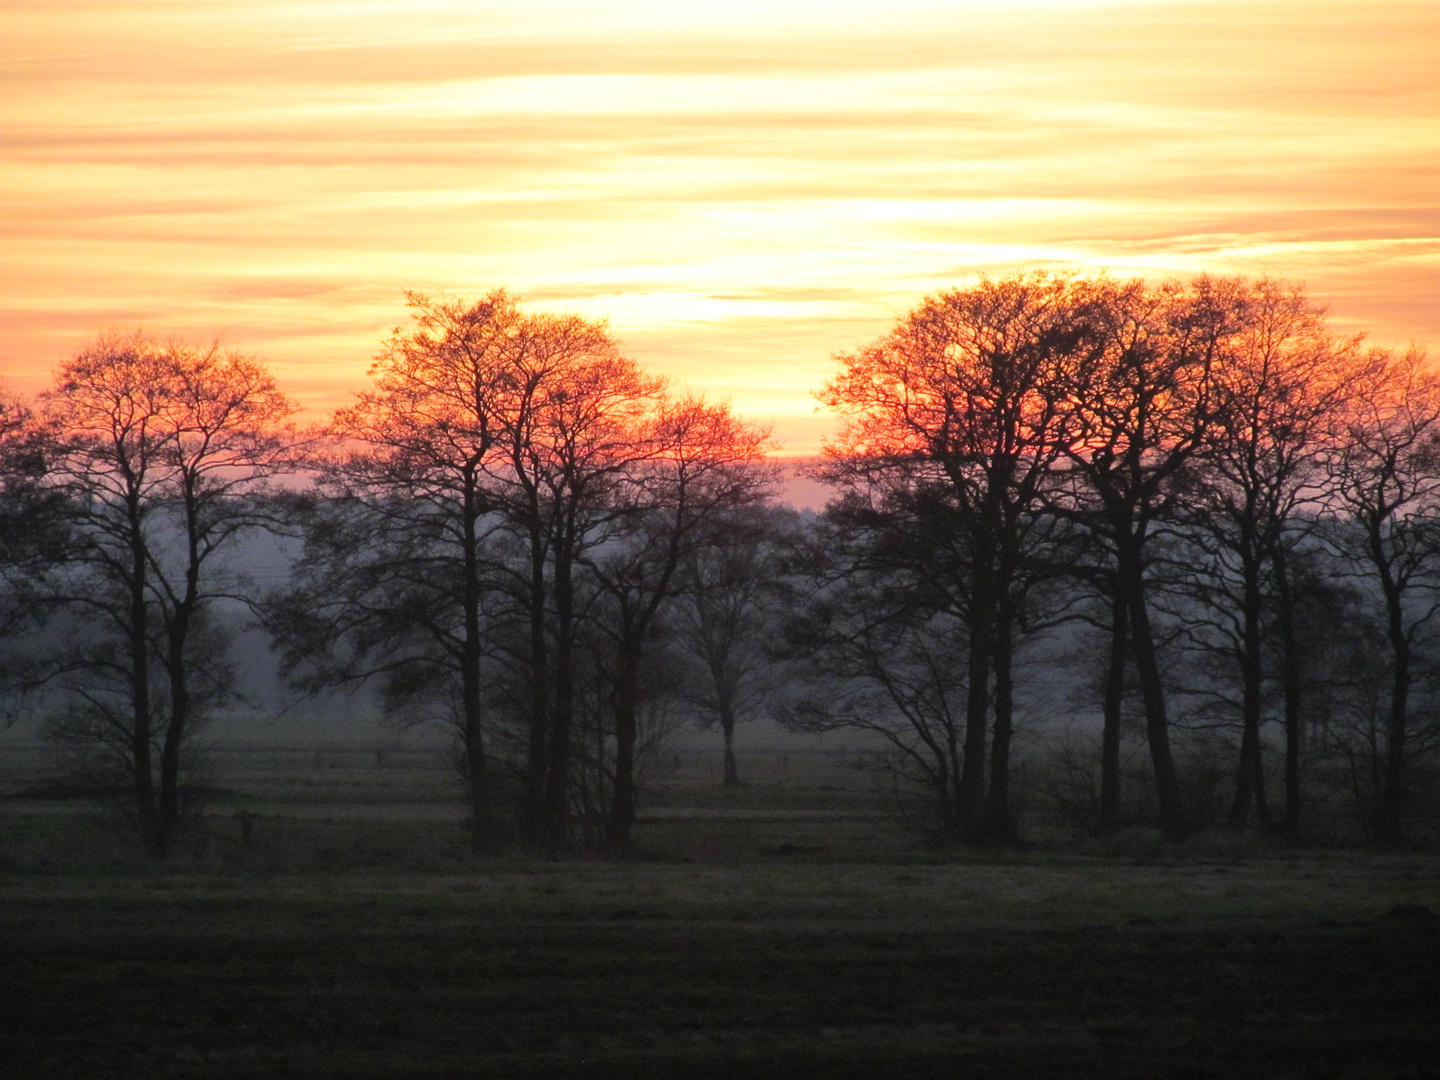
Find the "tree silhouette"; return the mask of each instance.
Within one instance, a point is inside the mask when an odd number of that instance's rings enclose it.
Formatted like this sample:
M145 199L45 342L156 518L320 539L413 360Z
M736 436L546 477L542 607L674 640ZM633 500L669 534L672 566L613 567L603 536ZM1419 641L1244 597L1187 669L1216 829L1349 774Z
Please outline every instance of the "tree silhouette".
M1299 823L1298 757L1301 725L1293 643L1285 648L1286 628L1292 617L1286 559L1301 510L1321 493L1321 461L1343 400L1358 369L1355 341L1336 341L1326 328L1323 311L1310 304L1302 289L1266 279L1242 286L1235 297L1242 326L1214 371L1210 430L1194 469L1196 488L1181 512L1194 526L1189 535L1208 555L1197 569L1196 591L1214 614L1210 622L1238 673L1241 690L1241 745L1230 824L1244 827L1254 808L1265 818L1260 736L1264 683L1264 624L1268 608L1275 607L1280 625L1282 684L1286 705L1286 825L1293 834Z
M704 547L723 543L737 513L758 506L775 488L774 472L760 466L769 433L738 421L725 406L710 405L695 397L660 403L643 435L650 452L627 471L625 484L616 490L616 507L624 507L611 545L583 561L610 602L609 617L596 620L612 644L609 677L616 746L613 797L606 828L606 846L621 852L628 848L635 815L635 759L641 667L646 641L662 611L688 586L682 567Z
M1083 316L1088 347L1083 362L1067 372L1063 450L1078 486L1072 489L1071 515L1088 525L1113 559L1115 600L1122 605L1145 711L1147 734L1164 832L1175 839L1189 832L1170 743L1169 720L1147 593L1147 563L1157 523L1172 511L1177 480L1208 437L1212 423L1214 380L1226 347L1240 329L1237 281L1200 278L1188 289L1172 282L1153 290L1138 282L1099 281Z
M1063 448L1065 374L1087 347L1086 324L1076 315L1091 291L1085 282L1036 274L936 294L902 319L891 333L861 351L839 356L843 371L820 392L821 401L849 417L819 474L855 496L850 509L866 508L873 526L887 523L897 531L889 552L912 562L918 600L948 611L964 624L968 651L964 751L956 790L962 831L972 839L1007 837L1011 831L1008 778L1014 700L1013 655L1034 544L1045 539L1042 514ZM994 714L987 801L986 728L993 702Z
M1342 440L1329 459L1334 504L1354 526L1336 530L1338 546L1380 589L1391 671L1383 771L1374 826L1376 839L1391 844L1403 838L1407 806L1407 741L1410 725L1410 700L1418 651L1440 608L1440 432L1440 378L1417 348L1400 355L1386 350L1371 351L1366 371L1348 385Z
M48 480L65 496L75 543L58 600L87 617L86 633L58 664L73 706L52 729L61 738L120 763L131 784L136 821L152 855L166 856L180 821L181 750L211 707L228 696L228 676L209 616L215 600L239 597L237 578L223 572L223 556L238 537L269 523L268 505L260 496L265 481L291 464L291 442L282 426L293 409L262 364L238 353L177 342L157 342L140 334L99 339L58 369L54 387L43 396L46 418L58 432Z
M502 442L507 383L532 343L534 323L502 289L471 305L409 294L414 328L394 331L371 367L373 388L336 413L329 433L336 449L317 462L320 476L312 498L298 504L306 548L291 588L272 602L272 616L285 648L287 667L312 687L382 677L393 705L409 704L427 694L448 709L451 677L460 685L457 720L472 817L472 843L479 849L497 841L497 826L483 720L483 661L493 650L492 617L501 583L492 548L501 521L490 475Z
M766 509L730 513L704 544L696 545L688 554L684 568L686 587L674 616L679 642L698 670L685 681L681 694L709 726L719 726L723 741L723 784L741 786L734 748L735 726L755 718L777 689L783 667L777 662L774 636L780 620L784 548L793 546L798 528L793 511Z

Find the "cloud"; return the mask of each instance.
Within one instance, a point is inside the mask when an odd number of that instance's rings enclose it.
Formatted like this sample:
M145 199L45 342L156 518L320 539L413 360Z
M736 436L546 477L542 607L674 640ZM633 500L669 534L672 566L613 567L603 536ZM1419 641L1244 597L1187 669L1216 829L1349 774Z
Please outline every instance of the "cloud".
M102 325L226 336L273 359L280 376L317 409L359 384L379 336L403 319L403 288L470 294L504 284L541 306L609 316L617 333L646 365L785 422L808 447L823 427L809 395L839 349L853 348L926 293L983 272L1066 265L1161 276L1211 270L1298 277L1331 303L1338 326L1372 328L1383 341L1435 337L1440 158L1440 12L1431 4L1396 2L1025 3L771 4L402 3L33 1L0 10L0 203L4 203L0 367L27 385Z

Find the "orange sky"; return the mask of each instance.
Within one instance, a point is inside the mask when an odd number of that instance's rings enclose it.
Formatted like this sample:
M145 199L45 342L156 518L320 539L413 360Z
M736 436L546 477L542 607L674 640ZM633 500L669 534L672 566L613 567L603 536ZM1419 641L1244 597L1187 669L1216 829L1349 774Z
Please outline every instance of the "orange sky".
M1019 268L1078 266L1122 274L1265 273L1307 281L1343 330L1368 329L1377 343L1440 342L1440 3L1385 2L913 2L595 3L5 0L0 18L0 374L24 393L40 389L53 365L102 328L214 336L270 358L284 388L318 413L358 389L379 338L404 319L404 288L469 296L502 284L537 306L608 316L618 338L639 362L773 424L788 453L809 453L834 426L809 395L833 368L832 354L873 337L929 290Z

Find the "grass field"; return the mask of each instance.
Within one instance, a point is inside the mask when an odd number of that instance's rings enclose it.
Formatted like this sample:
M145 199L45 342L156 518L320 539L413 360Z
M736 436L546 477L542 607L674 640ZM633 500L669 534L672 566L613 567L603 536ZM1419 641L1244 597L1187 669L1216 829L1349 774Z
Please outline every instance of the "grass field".
M633 861L473 859L467 852L452 780L436 754L238 751L216 761L221 791L175 861L150 865L94 810L47 785L39 762L11 753L0 774L0 1075L23 1077L1232 1077L1428 1077L1440 1075L1440 929L1412 904L1440 910L1440 860L1424 855L1269 850L1214 836L1175 850L1137 833L1102 854L1035 850L983 857L925 851L887 820L846 756L773 752L741 760L752 787L716 788L707 755L684 752L655 778Z

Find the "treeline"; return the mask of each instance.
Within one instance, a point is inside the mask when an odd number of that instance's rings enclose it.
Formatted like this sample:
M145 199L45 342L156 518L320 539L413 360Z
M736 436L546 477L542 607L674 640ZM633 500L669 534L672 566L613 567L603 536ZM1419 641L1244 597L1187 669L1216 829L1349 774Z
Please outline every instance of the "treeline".
M411 296L412 323L385 342L364 392L322 429L301 431L262 363L234 353L137 336L99 339L64 366L33 409L10 399L1 406L7 686L42 702L47 734L72 760L118 793L152 852L164 856L185 818L185 744L235 693L224 612L242 604L270 633L288 679L303 691L372 685L396 721L441 720L455 731L477 848L629 850L644 771L667 730L697 718L725 733L727 783L735 783L734 727L765 713L798 730L862 729L872 734L893 793L936 840L1004 844L1019 839L1015 760L1028 746L1027 798L1102 836L1150 816L1174 839L1213 822L1213 778L1226 777L1225 821L1300 836L1337 800L1365 838L1399 843L1432 817L1440 560L1440 382L1416 349L1402 355L1334 335L1301 289L1281 282L1201 278L1188 285L1030 274L933 295L872 344L846 355L818 396L846 422L813 471L835 494L819 517L782 508L768 434L713 403L672 392L621 354L602 322L526 312L501 290L473 304ZM244 537L273 533L290 563L286 582L266 589L247 581L232 561ZM1065 720L1099 713L1098 738ZM1142 779L1126 759L1135 744L1146 749Z
M840 711L824 691L798 707L812 726L874 723L881 707L906 716L905 748L942 803L941 829L972 840L1006 841L1015 833L1009 789L1019 649L1036 646L1060 624L1080 619L1097 629L1079 668L1095 683L1103 717L1092 825L1102 835L1123 826L1121 753L1129 698L1137 698L1159 823L1170 838L1184 837L1207 811L1188 800L1173 744L1174 730L1233 732L1231 825L1257 819L1300 834L1307 762L1354 798L1367 836L1393 843L1405 834L1417 765L1434 746L1433 696L1440 476L1440 383L1416 349L1402 355L1334 336L1300 289L1278 282L1201 278L1188 285L1027 276L939 294L912 311L885 337L841 361L821 400L852 418L820 471L843 495L827 512L835 601L814 621L827 672L848 679L857 697ZM1262 727L1273 720L1283 731L1283 811L1271 815Z

